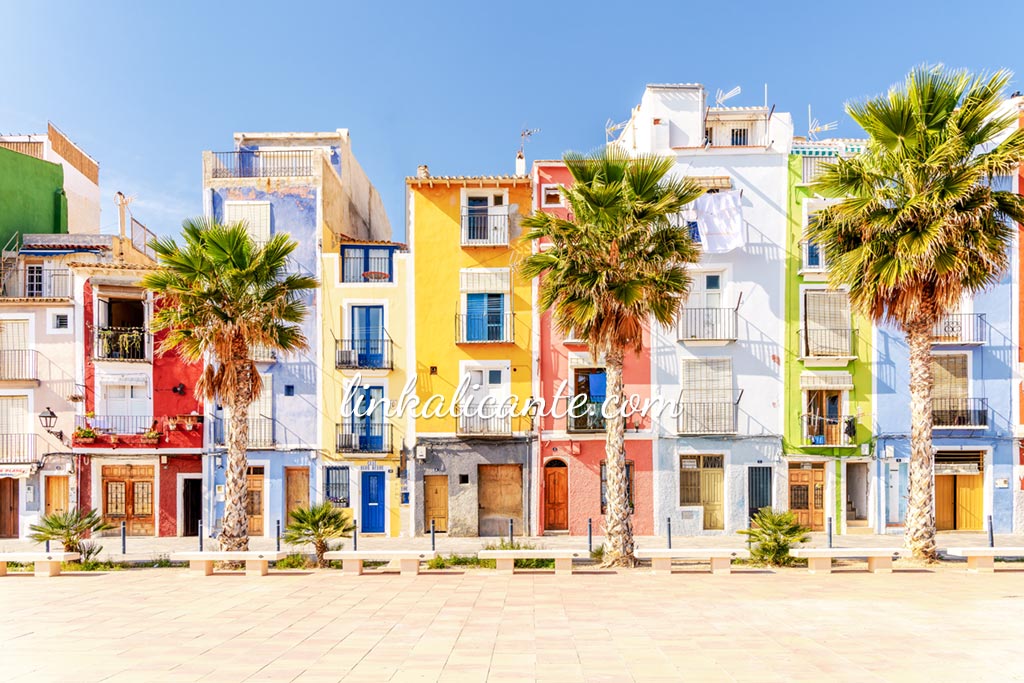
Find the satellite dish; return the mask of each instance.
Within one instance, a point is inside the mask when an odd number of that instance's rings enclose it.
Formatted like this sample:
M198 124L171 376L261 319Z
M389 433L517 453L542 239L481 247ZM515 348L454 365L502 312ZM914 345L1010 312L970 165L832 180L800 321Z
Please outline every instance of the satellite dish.
M740 94L742 89L739 85L724 93L721 89L717 90L715 98L716 105L720 107L728 100Z

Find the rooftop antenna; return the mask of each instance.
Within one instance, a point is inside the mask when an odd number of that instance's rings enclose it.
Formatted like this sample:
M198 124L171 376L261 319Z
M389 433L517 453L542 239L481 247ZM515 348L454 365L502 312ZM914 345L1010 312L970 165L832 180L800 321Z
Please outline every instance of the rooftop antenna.
M611 118L607 118L605 126L606 140L606 145L610 143L612 135L619 130L624 128L629 124L629 120L616 123Z
M818 119L812 117L811 105L808 105L808 140L817 140L817 133L835 130L838 126L838 122L834 121L822 124Z
M535 134L540 132L540 129L528 129L524 127L521 131L521 144L519 150L520 155L523 155L525 151L525 145L528 139Z
M721 89L717 90L715 98L716 106L720 107L723 106L726 101L740 94L742 89L739 85L724 93Z

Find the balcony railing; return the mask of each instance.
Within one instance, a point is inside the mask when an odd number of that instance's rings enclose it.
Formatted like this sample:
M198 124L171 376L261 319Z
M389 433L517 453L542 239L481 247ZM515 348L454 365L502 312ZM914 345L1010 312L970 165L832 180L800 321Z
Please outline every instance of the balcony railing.
M136 361L145 361L150 359L151 335L145 328L137 327L108 327L96 329L94 337L94 357L98 359Z
M836 158L827 156L802 156L801 183L806 184L814 182L826 168L828 164L835 163Z
M343 249L341 282L349 283L392 282L394 278L392 254L376 256L372 255L366 256L361 253Z
M984 343L985 318L984 314L950 314L942 317L935 325L932 332L932 344L952 344L957 345L980 344Z
M603 414L604 396L594 395L579 395L568 400L567 417L567 431L572 432L603 432L607 426Z
M253 361L258 362L276 362L279 353L276 350L264 345L253 345L250 349L250 354Z
M482 313L478 314L456 314L456 333L457 343L511 343L513 339L512 329L513 319L513 313Z
M297 150L261 150L222 152L212 153L209 174L211 178L253 178L307 176L314 175L322 155L318 150Z
M0 284L0 298L23 298L37 299L47 298L66 299L71 297L71 275L68 267L56 267L26 264L21 264L2 272L3 280Z
M116 435L120 436L139 435L156 428L158 422L152 415L111 415L102 414L89 416L75 415L75 428L90 428L99 435Z
M347 422L337 426L336 439L336 450L340 453L350 452L357 453L392 453L392 425L383 423L356 420Z
M392 340L388 338L378 339L345 339L336 341L336 368L341 369L350 368L373 369L392 369L393 365L392 352Z
M6 350L0 349L0 381L29 381L38 379L37 366L37 351L28 349Z
M934 428L943 429L972 428L986 428L988 424L988 409L987 398L944 398L932 400L932 422Z
M511 436L511 417L500 415L459 415L457 422L457 434L465 436Z
M715 434L732 434L736 432L736 405L730 401L718 401L714 402L688 402L679 404L679 413L677 427L677 432L682 435Z
M835 328L833 329L824 329L800 330L800 345L802 358L847 358L852 357L853 328Z
M735 341L737 337L737 311L733 308L688 308L681 309L678 321L678 341Z
M274 421L268 417L248 418L248 448L265 448L274 446ZM227 445L227 432L230 427L230 421L223 418L217 418L213 424L214 444L221 446Z
M509 217L507 210L500 213L481 211L476 211L469 207L463 207L461 219L461 243L463 247L486 246L507 246L509 242Z
M803 441L805 446L848 446L853 445L856 433L856 418L852 416L836 416L830 417L812 414L804 414L802 418L803 426Z
M828 269L825 250L814 242L809 240L803 240L801 243L801 272L825 273Z
M8 433L0 435L0 464L29 464L37 462L42 452L37 448L38 435L27 433Z

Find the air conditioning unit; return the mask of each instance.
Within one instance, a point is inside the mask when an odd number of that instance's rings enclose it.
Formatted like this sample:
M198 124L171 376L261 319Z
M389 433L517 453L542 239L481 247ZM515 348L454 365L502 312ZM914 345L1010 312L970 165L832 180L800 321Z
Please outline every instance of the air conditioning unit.
M357 365L358 356L356 350L339 350L338 352L337 361L339 366L348 367Z
M337 435L338 443L338 449L342 451L353 451L358 450L358 437L356 434L346 433L342 433Z
M427 457L427 451L426 446L419 445L415 447L415 459L419 461L425 461Z

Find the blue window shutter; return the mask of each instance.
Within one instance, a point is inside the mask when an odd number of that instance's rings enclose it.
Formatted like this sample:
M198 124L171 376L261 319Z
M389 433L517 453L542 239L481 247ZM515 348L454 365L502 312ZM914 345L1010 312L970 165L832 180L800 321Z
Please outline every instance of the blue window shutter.
M487 339L493 341L499 341L504 339L504 294L487 294Z
M488 294L476 293L467 294L466 305L466 337L468 341L483 341L487 339L487 324Z

